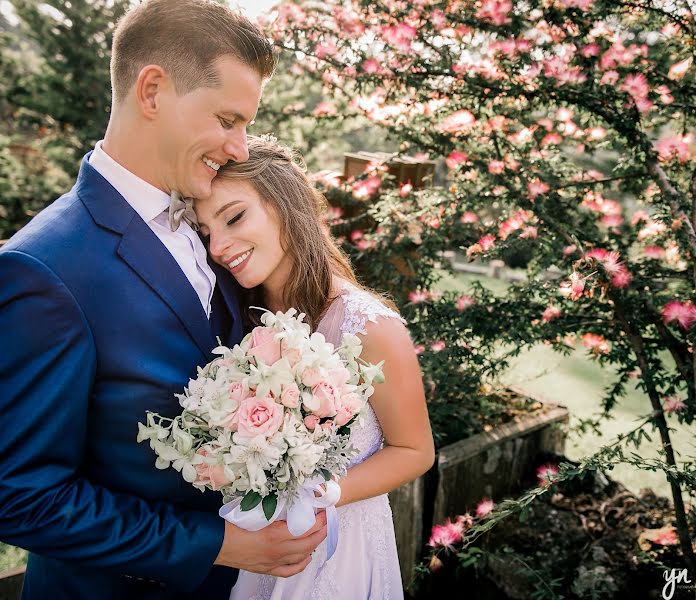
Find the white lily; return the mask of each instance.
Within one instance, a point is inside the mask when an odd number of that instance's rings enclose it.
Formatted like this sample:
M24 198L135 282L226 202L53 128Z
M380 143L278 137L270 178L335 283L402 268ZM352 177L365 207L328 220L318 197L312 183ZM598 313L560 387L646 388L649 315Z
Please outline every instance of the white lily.
M268 366L260 362L258 366L250 365L250 370L249 385L256 388L256 397L262 397L267 396L270 390L277 397L281 395L282 386L294 382L293 372L287 359L282 358L271 366Z

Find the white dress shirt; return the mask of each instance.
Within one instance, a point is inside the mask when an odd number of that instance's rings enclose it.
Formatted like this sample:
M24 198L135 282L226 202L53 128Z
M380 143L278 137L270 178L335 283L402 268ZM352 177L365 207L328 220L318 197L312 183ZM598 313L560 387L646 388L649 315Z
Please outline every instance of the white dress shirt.
M216 277L207 262L205 249L199 237L183 219L176 231L172 232L168 222L168 211L170 196L138 177L111 158L102 148L102 141L98 141L88 161L123 197L151 229L172 255L196 292L206 315L210 317L211 303Z

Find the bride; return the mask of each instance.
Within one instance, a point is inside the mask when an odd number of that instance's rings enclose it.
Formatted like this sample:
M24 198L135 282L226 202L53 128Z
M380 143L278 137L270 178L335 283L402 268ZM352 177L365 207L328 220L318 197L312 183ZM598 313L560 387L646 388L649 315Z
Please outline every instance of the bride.
M323 226L321 216L326 204L322 195L312 187L293 152L269 137L249 137L249 161L222 166L214 180L212 197L194 203L197 216L212 259L227 269L244 290L243 306L264 306L275 312L294 307L305 314L312 329L321 332L328 341L337 345L343 333L357 334L363 342L362 359L375 364L384 360L385 383L375 386L364 424L351 433L351 444L360 452L352 461L347 475L339 481L342 493L338 503L339 539L335 555L326 562L326 540L318 547L306 569L288 579L241 571L230 600L298 600L305 599L334 600L401 599L403 594L392 519L387 493L424 473L434 462L434 449L418 361L406 327L391 302L359 285L348 261ZM257 316L248 310L246 317L253 326Z

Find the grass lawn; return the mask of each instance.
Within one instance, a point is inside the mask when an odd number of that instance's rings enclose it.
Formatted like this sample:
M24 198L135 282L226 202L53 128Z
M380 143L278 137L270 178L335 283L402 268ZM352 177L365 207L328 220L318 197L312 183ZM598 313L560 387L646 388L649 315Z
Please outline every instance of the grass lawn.
M543 345L539 346L519 356L512 364L510 370L501 377L503 382L521 387L535 396L567 407L571 416L571 428L576 419L588 418L597 414L600 409L599 401L603 397L604 389L612 380L612 373L591 360L582 347L566 358ZM649 413L651 409L647 396L640 391L628 388L628 392L614 410L614 420L604 422L601 437L592 433L581 435L572 432L567 440L566 451L568 458L576 459L594 452L621 433L632 429L641 415ZM642 471L628 465L619 465L610 473L611 477L621 482L634 492L644 487L650 487L659 494L671 496L668 484L662 472ZM667 420L673 429L672 438L674 449L682 454L677 460L687 460L691 457L696 457L696 432L694 428L681 425L672 417ZM505 282L475 275L461 274L455 277L447 277L440 286L443 291L466 291L472 281L479 281L496 293L503 293L507 286ZM642 442L641 455L648 457L656 456L659 448L659 433L650 434L653 442Z

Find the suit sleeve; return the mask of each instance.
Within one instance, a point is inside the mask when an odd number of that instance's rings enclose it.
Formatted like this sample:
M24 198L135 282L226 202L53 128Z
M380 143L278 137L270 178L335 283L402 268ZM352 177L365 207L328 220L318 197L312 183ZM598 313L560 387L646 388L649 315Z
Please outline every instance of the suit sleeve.
M167 502L149 503L138 497L109 490L78 475L84 457L88 427L89 400L95 376L96 354L88 323L74 297L59 278L43 263L25 253L7 250L0 253L0 447L0 539L42 555L140 577L153 578L189 591L196 588L209 572L222 544L225 523L215 514L184 510Z

